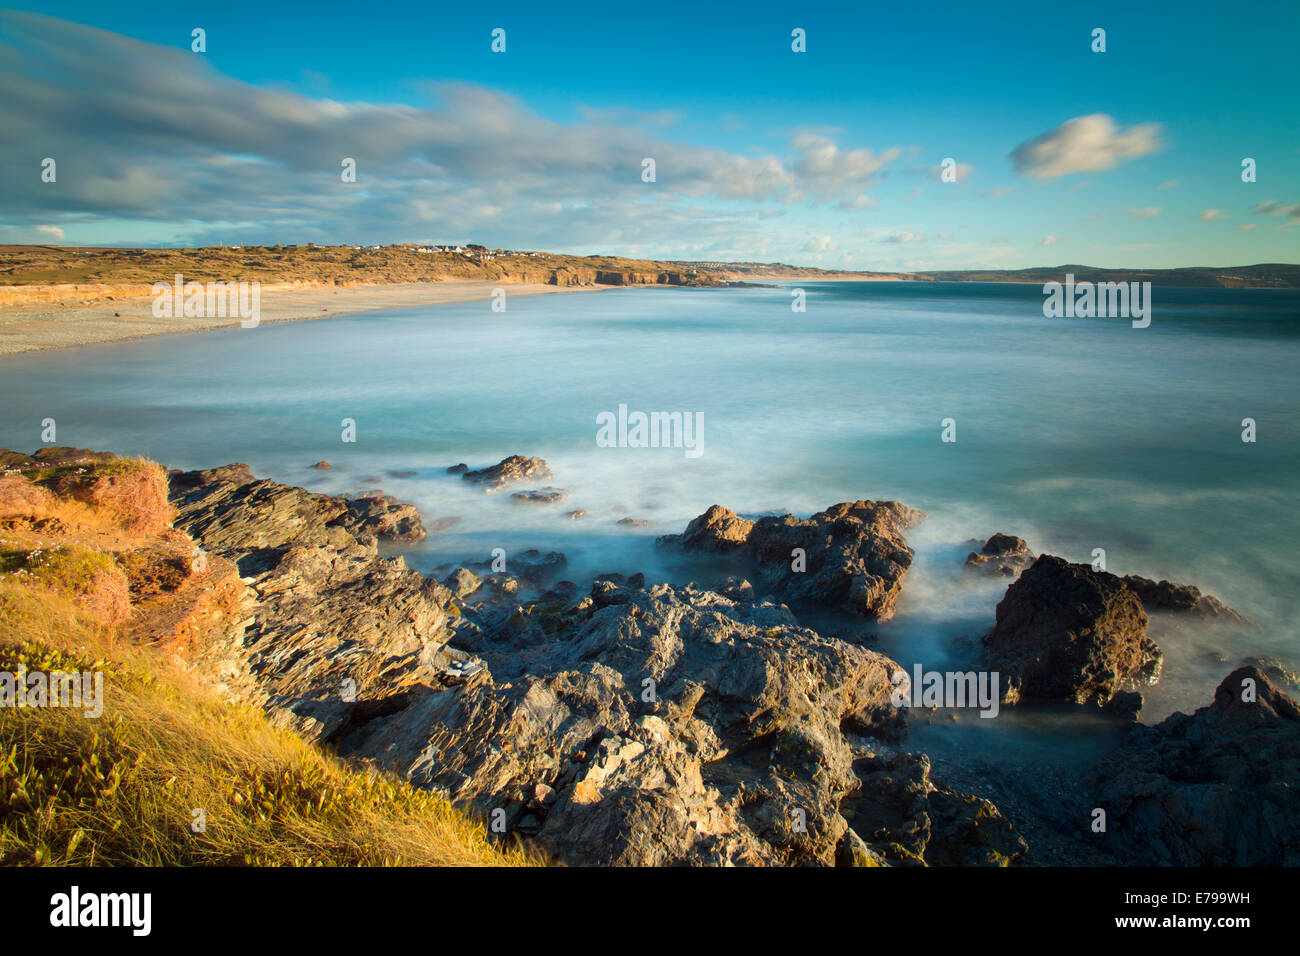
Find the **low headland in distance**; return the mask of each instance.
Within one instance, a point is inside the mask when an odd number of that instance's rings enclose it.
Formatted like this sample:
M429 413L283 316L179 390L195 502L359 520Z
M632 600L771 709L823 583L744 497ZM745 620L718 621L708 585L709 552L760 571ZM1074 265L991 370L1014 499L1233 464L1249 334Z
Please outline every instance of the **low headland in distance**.
M729 287L773 281L1062 282L1071 274L1078 281L1148 282L1160 286L1270 288L1300 288L1300 265L1281 264L1163 269L1113 269L1071 264L1015 270L968 270L921 272L839 271L778 263L646 260L618 257L493 249L478 245L441 245L329 246L299 245L145 248L0 245L0 355L107 342L180 331L198 331L238 324L239 317L185 317L184 324L152 314L153 284L182 274L188 282L261 283L263 322L272 323L492 297L493 289L508 285L510 295L636 287Z

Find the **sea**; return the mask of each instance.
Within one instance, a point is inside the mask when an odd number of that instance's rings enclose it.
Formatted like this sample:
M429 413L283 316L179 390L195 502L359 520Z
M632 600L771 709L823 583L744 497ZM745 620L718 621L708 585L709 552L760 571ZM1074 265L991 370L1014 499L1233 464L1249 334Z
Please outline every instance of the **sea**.
M655 544L715 503L745 515L808 515L841 501L897 499L928 516L907 537L918 556L892 621L860 623L854 636L910 669L966 667L1009 582L966 570L964 557L995 531L1022 536L1034 551L1091 563L1103 554L1107 570L1196 585L1250 618L1246 627L1157 615L1150 630L1166 654L1163 679L1147 692L1143 722L1209 704L1216 684L1240 661L1261 655L1300 668L1300 495L1300 291L1154 287L1149 327L1137 328L1127 318L1048 318L1041 285L923 282L785 282L746 288L655 288L509 297L500 312L487 300L138 340L0 358L0 446L28 452L40 446L43 420L55 419L58 444L108 450L190 470L244 461L258 475L332 494L388 493L418 506L428 523L451 521L421 543L385 546L425 573L532 549L566 555L565 577L586 588L595 573L645 573L648 580L710 584L717 569ZM961 714L929 747L1052 747L1062 740L1103 739L1097 720L1004 709L1002 721ZM542 505L484 492L447 470L460 462L479 469L514 454L544 457L555 477L519 486L563 488L565 500ZM603 424L639 413L677 413L695 426L690 446L645 447Z

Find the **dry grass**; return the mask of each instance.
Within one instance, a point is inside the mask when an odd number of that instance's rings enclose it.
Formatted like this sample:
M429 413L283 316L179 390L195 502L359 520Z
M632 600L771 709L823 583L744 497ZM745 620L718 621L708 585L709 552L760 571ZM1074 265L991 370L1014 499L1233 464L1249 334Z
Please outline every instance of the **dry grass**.
M388 775L354 767L270 724L261 710L224 702L185 671L167 661L163 649L126 642L112 622L86 605L85 595L105 569L128 581L118 561L131 561L130 551L93 551L65 540L28 559L32 531L0 530L6 542L0 573L0 671L104 672L103 716L88 719L80 709L0 707L0 863L7 865L529 865L543 862L537 854L519 849L500 850L489 843L485 829L438 798ZM202 810L204 827L195 828L195 810Z

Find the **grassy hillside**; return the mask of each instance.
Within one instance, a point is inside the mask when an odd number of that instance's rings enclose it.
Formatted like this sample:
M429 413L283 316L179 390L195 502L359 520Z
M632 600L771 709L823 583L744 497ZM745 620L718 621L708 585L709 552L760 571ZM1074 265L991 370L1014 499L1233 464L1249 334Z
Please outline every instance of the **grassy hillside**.
M0 246L0 285L90 284L136 286L171 280L177 272L194 281L250 281L344 286L454 280L494 280L564 285L683 284L712 284L721 280L708 271L673 263L602 256L580 256L467 248L458 252L423 252L416 246L386 246L380 249L331 246L208 247L200 249L77 248L52 246Z
M0 865L527 865L542 862L534 853L493 848L482 827L437 798L389 776L353 767L269 723L260 710L227 703L186 665L187 656L205 637L199 621L215 626L235 607L226 598L239 581L228 566L191 571L188 539L166 527L165 472L150 462L85 463L6 472L0 479L0 672L101 672L104 676L103 715L92 720L81 709L0 707Z

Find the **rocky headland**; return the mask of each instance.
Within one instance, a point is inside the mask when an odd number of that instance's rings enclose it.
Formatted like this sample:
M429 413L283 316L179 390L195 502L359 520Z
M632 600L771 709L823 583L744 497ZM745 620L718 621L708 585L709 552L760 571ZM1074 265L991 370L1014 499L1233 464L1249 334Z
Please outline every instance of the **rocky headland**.
M230 699L257 706L275 722L361 766L380 767L481 817L498 840L523 839L561 863L606 865L730 864L903 866L1102 862L1147 864L1295 862L1300 833L1293 796L1300 779L1300 710L1263 670L1246 667L1227 677L1210 707L1149 727L1134 723L1118 749L1068 783L1054 815L1022 798L1036 783L1007 774L993 787L1015 810L1001 810L987 792L946 781L930 758L909 746L909 712L897 699L903 668L869 641L820 633L802 621L803 609L831 609L871 622L893 615L914 555L904 535L923 515L897 502L843 501L807 518L767 516L752 521L718 505L661 541L666 550L725 557L736 573L709 583L668 584L608 573L584 584L562 579L568 563L560 552L522 552L501 571L471 563L428 578L383 551L383 542L418 540L426 531L416 510L386 496L330 497L262 478L237 464L172 474L137 520L139 533L169 542L172 613L153 616L145 641L171 642L194 675ZM1043 554L1025 565L1025 542L1002 535L981 553L1017 571L979 648L983 665L1004 672L1006 704L1106 708L1119 728L1138 714L1140 689L1160 678L1162 653L1146 633L1149 608L1226 616L1227 606L1182 586L1122 578ZM134 513L141 491L115 473L111 454L45 448L35 456L0 452L0 521L39 527L42 495L64 494ZM513 456L488 469L455 471L487 491L553 477L542 459ZM1104 834L1088 828L1097 806L1110 814ZM1024 833L1044 834L1038 851Z

